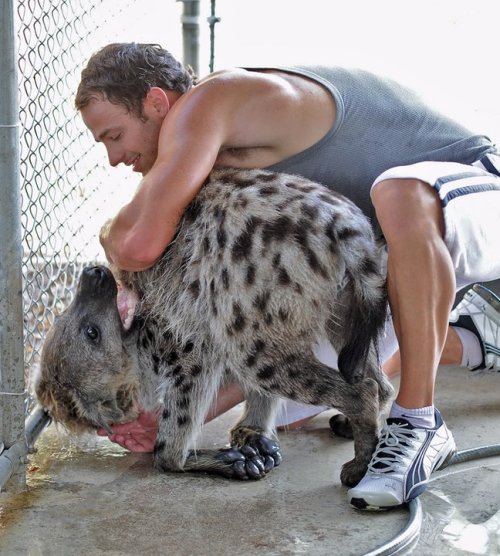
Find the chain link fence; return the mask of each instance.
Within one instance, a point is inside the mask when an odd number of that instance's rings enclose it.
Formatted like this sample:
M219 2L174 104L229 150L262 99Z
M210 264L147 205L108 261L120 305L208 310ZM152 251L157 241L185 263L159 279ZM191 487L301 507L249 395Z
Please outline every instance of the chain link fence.
M82 267L103 258L97 239L100 227L130 195L137 178L115 170L109 175L104 150L95 143L75 112L73 101L82 67L93 51L107 43L122 40L139 40L164 43L167 39L151 28L151 18L162 16L180 28L178 7L175 0L150 1L138 0L125 0L119 3L103 0L91 2L84 0L20 0L17 5L21 142L21 171L23 250L23 280L25 363L27 383L38 365L43 339L54 318L72 298L75 283Z
M80 271L87 264L103 261L104 256L98 241L99 229L130 197L140 178L125 170L115 169L110 173L104 149L95 143L72 105L82 69L92 53L109 42L131 41L160 43L181 60L182 38L181 14L184 0L123 0L118 3L107 0L1 0L2 27L8 30L8 54L17 49L19 124L0 121L1 129L19 129L19 178L21 193L23 334L24 338L24 375L26 387L25 414L36 405L31 395L32 379L38 368L44 338L55 317L71 301ZM13 414L6 401L23 394L7 385L14 370L7 368L12 360L19 361L7 346L9 362L0 361L0 401L0 474L6 482L17 465L12 459L23 459L23 449L6 458L14 434L9 428ZM8 194L15 187L9 176L1 175L0 202L9 215L17 210L15 196ZM5 278L12 257L1 257L16 251L16 238L4 237L0 246L1 279ZM12 292L12 281L8 280L7 297L21 296L18 286ZM2 338L7 337L7 342L18 342L2 323ZM4 63L1 80L8 80L13 73Z

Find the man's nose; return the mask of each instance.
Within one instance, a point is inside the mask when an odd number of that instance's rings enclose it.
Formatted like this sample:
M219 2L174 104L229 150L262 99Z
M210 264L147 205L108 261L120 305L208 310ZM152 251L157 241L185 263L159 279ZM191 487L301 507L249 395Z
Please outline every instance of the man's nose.
M123 157L121 153L118 150L114 149L108 148L108 156L109 162L112 167L115 167L122 162Z

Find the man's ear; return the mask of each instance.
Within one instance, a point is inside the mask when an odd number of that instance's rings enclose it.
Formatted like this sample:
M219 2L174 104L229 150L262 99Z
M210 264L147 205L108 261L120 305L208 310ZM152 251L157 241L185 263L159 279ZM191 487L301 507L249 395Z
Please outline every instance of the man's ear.
M144 111L146 115L159 117L164 118L167 114L170 108L170 103L167 95L165 91L158 87L152 87L148 92L145 98L144 103Z

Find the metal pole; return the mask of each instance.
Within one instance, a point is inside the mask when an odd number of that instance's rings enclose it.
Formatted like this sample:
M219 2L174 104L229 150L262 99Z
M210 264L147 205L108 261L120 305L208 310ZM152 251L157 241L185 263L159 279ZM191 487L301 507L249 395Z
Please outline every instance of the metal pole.
M192 67L195 74L199 75L199 63L200 27L199 23L200 7L200 0L177 0L183 2L183 12L181 19L183 34L183 63Z
M209 70L211 74L214 70L215 52L215 24L221 21L221 18L215 15L215 10L216 0L211 0L211 15L207 19L209 24L210 32L210 53Z
M0 439L6 449L14 446L19 439L24 439L24 406L25 394L24 371L22 285L22 242L20 214L19 112L18 103L17 56L14 10L14 0L0 0L0 11L2 15L0 19L0 77ZM14 489L19 490L25 487L25 465L20 465L25 459L15 454L11 484Z

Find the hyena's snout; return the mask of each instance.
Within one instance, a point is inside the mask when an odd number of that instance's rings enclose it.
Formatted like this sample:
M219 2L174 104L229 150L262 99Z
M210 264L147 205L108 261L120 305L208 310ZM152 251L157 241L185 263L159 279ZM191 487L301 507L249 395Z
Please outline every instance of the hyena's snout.
M116 281L110 269L103 266L90 266L84 268L81 275L78 288L81 295L115 295L117 291L117 286Z

